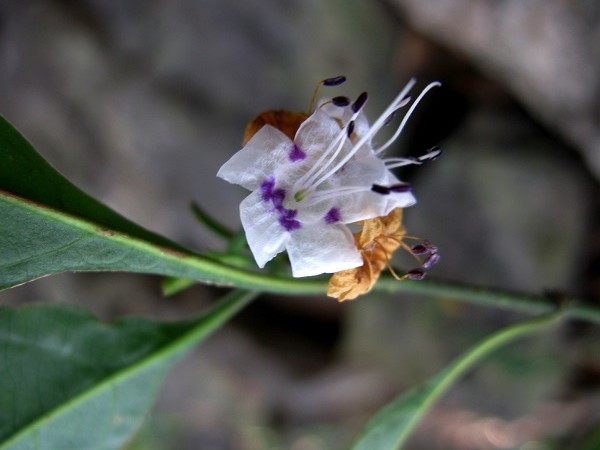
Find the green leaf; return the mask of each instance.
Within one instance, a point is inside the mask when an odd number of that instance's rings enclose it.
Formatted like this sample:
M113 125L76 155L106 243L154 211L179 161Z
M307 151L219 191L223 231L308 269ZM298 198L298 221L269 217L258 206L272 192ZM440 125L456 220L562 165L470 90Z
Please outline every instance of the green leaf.
M182 247L133 223L78 189L50 166L17 131L4 119L0 118L0 289L10 287L44 275L69 270L126 270L130 262L131 270L141 269L140 264L148 266L155 265L151 257L142 262L143 257L125 245L114 245L109 238L118 233L126 242L129 237L176 251L183 251ZM119 268L111 264L119 260L123 262ZM105 239L94 239L95 235Z
M182 249L179 245L145 229L128 220L80 190L55 170L38 154L27 140L10 124L4 118L0 117L0 189L5 191L3 195L11 194L29 202L92 222L103 228L131 236L160 245Z
M161 286L162 292L164 296L171 296L184 290L192 286L196 283L194 280L185 278L173 277L167 277L162 281Z
M267 285L274 285L275 292L294 292L287 279L271 280L267 276L239 267L232 267L217 259L196 254L129 221L80 190L53 169L7 121L0 117L0 289L6 289L46 275L69 271L126 271L158 274L222 285L259 289ZM324 284L308 281L297 287L304 293L309 285L314 292L323 292Z
M352 450L395 450L404 444L412 431L438 398L463 375L482 359L500 347L516 339L540 330L552 324L561 316L558 312L510 326L495 333L481 341L468 351L449 365L446 369L431 378L422 385L403 394L381 409L367 424L364 430L353 445Z
M265 289L274 292L289 293L323 293L325 286L322 280L314 279L293 280L283 277L279 278L228 265L217 260L145 241L108 229L74 216L0 192L0 289L5 289L46 275L70 271L122 271L157 274L192 279L201 282L258 290Z
M82 309L62 304L27 306L18 309L0 308L0 431L0 450L42 449L116 449L121 447L137 430L154 400L157 391L169 368L194 346L229 319L253 298L254 294L235 290L200 318L172 323L163 323L137 318L123 319L111 324L102 323Z
M216 235L224 239L229 240L233 239L235 237L236 233L223 224L219 222L211 216L198 205L194 202L192 202L190 208L197 220L209 230L213 232Z

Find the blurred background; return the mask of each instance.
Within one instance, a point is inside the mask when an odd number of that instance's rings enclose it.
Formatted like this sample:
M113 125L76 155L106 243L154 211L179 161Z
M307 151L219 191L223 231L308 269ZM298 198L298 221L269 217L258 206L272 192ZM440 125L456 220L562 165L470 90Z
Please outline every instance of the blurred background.
M239 227L238 204L247 193L214 177L220 165L238 150L244 126L253 116L266 109L306 110L316 81L344 73L349 82L322 95L370 95L367 113L373 120L413 75L422 86L437 79L444 84L425 99L393 152L415 156L437 143L445 154L432 164L397 174L412 183L419 203L405 213L408 230L439 245L443 259L430 276L533 293L558 291L600 302L600 5L597 1L349 0L126 0L1 0L0 5L0 113L10 120L58 170L79 186L134 221L200 251L224 245L195 222L187 207L192 199L231 227ZM501 310L467 305L457 300L378 294L341 304L327 298L262 297L193 353L171 373L149 418L129 449L338 450L347 449L369 416L396 395L428 378L485 335L524 316ZM522 450L600 450L600 329L573 321L553 331L521 342L494 355L446 395L415 433L408 448L415 450L517 449ZM167 319L190 317L224 292L199 285L168 299L161 296L158 277L123 274L67 274L41 280L0 294L3 305L32 301L79 302L106 320L130 314Z

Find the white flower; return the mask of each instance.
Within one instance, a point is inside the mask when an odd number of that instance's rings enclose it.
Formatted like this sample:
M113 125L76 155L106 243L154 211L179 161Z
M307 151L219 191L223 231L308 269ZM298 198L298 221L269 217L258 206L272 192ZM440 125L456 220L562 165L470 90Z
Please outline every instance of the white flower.
M362 112L367 97L364 93L352 104L342 96L323 103L300 126L293 141L273 126L265 125L248 141L246 145L221 167L217 175L229 182L240 185L253 192L240 204L240 215L249 246L257 263L261 268L278 253L287 250L294 276L299 277L336 272L360 266L364 263L350 231L346 224L387 215L393 209L411 206L416 202L408 185L399 181L388 169L407 164L420 164L428 155L415 159L391 158L385 161L377 156L398 137L408 117L424 93L436 84L429 85L411 107L392 138L378 149L373 147L372 139L396 111L408 103L407 93L413 85L412 80L371 127Z

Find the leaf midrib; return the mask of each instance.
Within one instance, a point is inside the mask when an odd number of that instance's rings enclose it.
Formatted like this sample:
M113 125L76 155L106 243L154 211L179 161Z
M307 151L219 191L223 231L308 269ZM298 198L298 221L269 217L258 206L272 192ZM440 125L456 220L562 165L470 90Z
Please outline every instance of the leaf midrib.
M79 217L22 198L0 190L0 198L19 207L44 216L51 220L71 226L94 237L134 248L159 258L159 260L183 265L195 271L193 274L187 273L176 274L149 270L140 272L189 277L202 282L208 282L225 287L235 285L240 288L292 294L320 294L324 292L325 284L322 279L293 279L277 277L266 274L258 273L227 265L186 249L187 254L176 248L164 247L106 227Z

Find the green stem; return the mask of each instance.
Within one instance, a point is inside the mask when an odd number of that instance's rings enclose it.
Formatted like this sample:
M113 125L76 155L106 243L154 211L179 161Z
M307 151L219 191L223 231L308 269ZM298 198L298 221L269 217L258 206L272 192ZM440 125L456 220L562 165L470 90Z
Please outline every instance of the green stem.
M467 285L454 282L432 280L414 281L407 280L399 281L384 274L374 287L374 291L379 291L391 293L407 293L425 296L432 296L447 300L452 300L532 314L541 314L551 312L557 308L557 300L552 295L536 295ZM277 277L253 272L243 271L238 269L228 275L232 278L237 278L236 274L244 275L238 279L241 287L251 290L292 295L306 295L325 294L327 287L327 278L299 278ZM570 318L583 320L600 324L600 308L590 304L585 304L581 299L569 298L569 304L565 309L565 315Z
M424 384L405 393L379 411L369 422L352 449L357 450L364 450L375 448L390 450L398 448L405 443L408 437L437 399L442 395L466 373L484 358L499 348L517 339L545 328L554 323L561 317L563 310L559 310L549 314L522 322L497 331L474 346L465 353L453 361L445 370L431 378Z
M526 335L535 333L547 327L557 321L562 316L560 311L516 324L500 330L488 337L455 360L446 370L436 377L437 381L436 385L431 391L424 404L420 414L415 415L409 426L405 430L400 439L399 444L404 442L436 400L442 395L466 373L470 370L479 362L493 352L503 346Z
M557 300L555 295L536 295L505 290L474 286L453 282L437 280L410 281L406 280L399 282L390 277L383 276L374 289L390 292L406 292L414 294L432 296L443 299L460 301L480 305L533 314L540 314L552 312L557 308ZM575 319L583 320L600 324L600 307L585 303L582 299L566 297L568 304L564 309L565 316Z
M22 236L17 233L12 244L15 248L26 247L33 256L7 264L0 258L0 289L11 287L41 276L67 271L84 271L113 270L155 274L192 279L199 282L254 291L293 295L324 295L327 288L327 277L293 278L250 270L228 264L209 255L201 255L173 246L162 245L146 240L145 235L135 236L107 228L96 223L0 191L0 208L5 213L0 215L0 228L12 229L11 220L26 222L35 218L35 224L43 224L44 232L53 231L52 237L63 234L80 236L61 248L62 237L49 244L40 233L30 236ZM431 296L532 313L549 312L555 308L557 302L549 296L533 295L476 287L441 281L397 281L389 276L382 276L373 290L397 293L409 293ZM567 316L600 324L600 308L572 299L567 312ZM106 248L109 254L128 255L117 259L97 260L91 249ZM82 257L64 256L78 252Z

